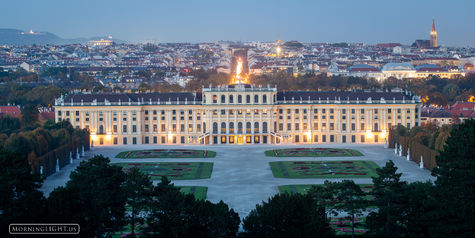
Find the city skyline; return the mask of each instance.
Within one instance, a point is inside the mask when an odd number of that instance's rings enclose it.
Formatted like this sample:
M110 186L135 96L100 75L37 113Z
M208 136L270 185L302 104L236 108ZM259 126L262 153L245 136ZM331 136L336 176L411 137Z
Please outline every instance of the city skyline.
M388 42L396 42L409 45L417 39L428 39L433 17L439 34L438 43L443 46L475 46L475 33L469 30L471 25L470 10L475 6L475 2L461 0L454 4L442 5L443 1L400 1L391 4L386 2L372 1L359 2L349 1L330 2L324 1L312 2L300 1L292 4L282 1L253 2L249 1L231 2L208 1L204 3L188 1L173 2L169 1L141 1L130 5L126 0L94 2L90 1L76 2L65 2L54 0L43 2L22 0L18 1L8 1L4 4L5 13L0 16L0 28L12 28L54 33L63 38L89 37L111 35L115 38L133 42L214 42L222 40L243 41L272 41L279 38L285 40L297 40L303 42L359 42L369 44ZM457 18L452 17L448 12L457 12Z

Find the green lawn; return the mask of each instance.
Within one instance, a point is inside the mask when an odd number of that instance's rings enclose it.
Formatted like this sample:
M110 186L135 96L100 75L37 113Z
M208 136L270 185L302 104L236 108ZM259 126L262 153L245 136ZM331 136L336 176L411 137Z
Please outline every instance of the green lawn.
M380 168L373 162L369 161L278 161L269 163L274 176L277 178L368 178L376 175L376 168Z
M291 148L287 149L281 149L265 151L265 156L276 157L344 157L359 156L363 156L363 154L356 150L349 149L327 148Z
M284 185L278 186L278 189L280 193L296 193L303 194L307 193L311 186L321 186L321 184L300 184L298 185ZM358 184L365 193L368 193L372 191L373 185L371 184Z
M205 162L150 162L148 163L118 163L117 165L121 166L126 170L134 166L139 168L143 172L151 177L152 180L160 180L162 176L167 176L171 180L184 180L203 179L210 178L212 171L213 167L213 163Z
M180 190L180 191L186 194L193 194L197 200L205 200L207 196L207 192L208 188L203 186L176 186L181 189Z
M152 149L150 150L143 150L127 151L121 152L115 156L118 158L174 158L210 158L216 156L216 152L212 151L204 150L177 149Z

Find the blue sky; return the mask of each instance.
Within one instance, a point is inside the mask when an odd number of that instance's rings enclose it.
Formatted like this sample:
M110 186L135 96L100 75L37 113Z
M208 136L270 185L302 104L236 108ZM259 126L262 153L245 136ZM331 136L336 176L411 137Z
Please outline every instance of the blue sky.
M270 1L248 0L233 1L223 0L212 1L198 0L38 0L1 0L0 28L14 28L23 30L48 31L65 38L87 37L107 35L134 42L142 42L152 40L159 42L206 42L223 40L246 41L272 41L278 38L285 40L298 40L304 42L361 42L370 44L381 42L398 42L409 45L416 39L428 39L433 16L436 18L436 25L439 35L439 44L451 46L475 46L475 20L473 16L475 9L475 0L313 0L286 1L276 0Z

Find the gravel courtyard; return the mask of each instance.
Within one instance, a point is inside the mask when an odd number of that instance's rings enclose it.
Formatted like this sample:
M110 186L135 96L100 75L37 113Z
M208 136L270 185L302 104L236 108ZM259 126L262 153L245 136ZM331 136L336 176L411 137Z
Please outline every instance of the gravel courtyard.
M101 154L110 158L112 163L143 162L214 162L211 178L195 180L180 180L172 181L175 185L184 186L204 186L208 187L207 199L213 202L218 202L222 200L235 210L243 219L257 204L278 193L278 185L303 184L323 184L324 180L338 181L342 179L298 179L274 178L269 165L270 161L295 161L299 160L312 161L353 160L365 160L372 161L381 167L389 160L393 160L398 169L398 173L403 173L402 180L409 182L435 180L428 170L420 169L418 165L394 154L394 150L385 148L381 145L339 144L319 144L315 145L256 145L228 146L224 145L216 146L200 146L196 145L182 146L131 145L125 147L121 146L112 147L95 147L93 151L88 152L86 158L91 157L95 154ZM130 150L171 148L204 149L218 152L216 158L185 158L153 159L119 159L114 157L120 152ZM300 157L296 158L288 157L266 157L264 151L272 149L293 148L299 147L349 148L360 151L365 156L351 157ZM81 161L75 160L73 164L65 167L58 173L52 175L45 180L42 189L46 196L56 187L64 185L69 178L69 174ZM352 179L359 184L372 184L371 178Z

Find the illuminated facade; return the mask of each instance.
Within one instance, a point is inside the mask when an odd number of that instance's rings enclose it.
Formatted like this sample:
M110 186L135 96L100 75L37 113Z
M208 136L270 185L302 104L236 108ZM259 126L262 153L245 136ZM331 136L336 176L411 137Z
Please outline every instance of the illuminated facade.
M162 144L250 144L309 143L384 143L389 127L401 124L408 127L418 126L420 122L420 97L400 91L350 91L328 92L315 91L295 92L279 92L273 87L256 87L246 83L226 86L203 88L202 93L83 94L73 94L57 99L55 105L56 121L65 120L70 121L73 127L90 129L93 145Z

